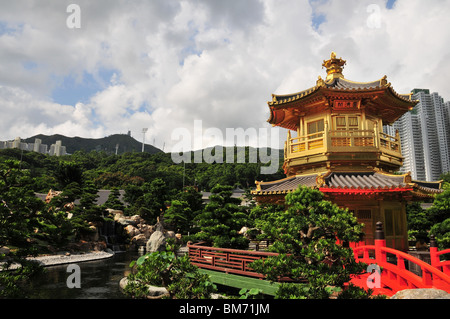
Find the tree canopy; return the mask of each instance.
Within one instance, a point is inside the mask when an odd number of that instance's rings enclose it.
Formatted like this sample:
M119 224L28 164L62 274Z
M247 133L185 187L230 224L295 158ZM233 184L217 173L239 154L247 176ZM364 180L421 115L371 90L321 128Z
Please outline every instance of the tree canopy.
M346 209L341 209L336 205L324 199L324 195L320 191L305 187L301 187L286 196L285 201L287 207L271 207L267 209L265 214L261 214L261 208L257 208L254 213L260 217L255 221L256 227L264 232L263 236L269 239L273 244L269 250L280 255L251 263L252 267L259 272L266 274L268 279L275 281L280 277L290 277L294 283L283 284L277 292L277 296L283 298L329 298L334 288L338 291L342 291L345 283L349 282L352 274L362 274L365 270L365 264L355 262L352 250L336 243L337 239L346 242L358 241L362 233L362 225L358 223L356 217ZM364 291L351 287L361 296L368 296ZM307 284L302 285L294 284L302 282Z

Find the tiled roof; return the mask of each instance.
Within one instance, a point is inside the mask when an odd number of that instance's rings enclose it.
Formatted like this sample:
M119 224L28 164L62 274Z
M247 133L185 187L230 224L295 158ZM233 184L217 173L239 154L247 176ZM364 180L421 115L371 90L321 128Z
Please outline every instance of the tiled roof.
M330 81L325 81L323 86L329 89L342 90L367 90L371 89L380 88L386 86L384 78L375 81L369 82L356 82L342 78L337 78ZM272 94L273 101L268 104L279 103L284 103L300 99L313 93L319 90L321 86L317 85L313 87L296 93L283 95Z
M440 193L444 192L444 189L441 188L441 182L432 182L418 181L414 181L414 180L411 182L415 184L417 189L426 193Z
M325 185L323 185L323 188L339 188L362 189L389 189L401 187L405 187L404 179L404 175L394 176L390 176L375 172L368 173L332 173L325 178Z
M362 190L379 192L390 191L413 191L424 196L442 192L439 182L429 182L411 181L406 182L408 175L393 175L376 172L363 172L333 173L329 172L324 174L299 175L272 182L257 182L257 190L251 191L255 195L265 195L286 194L297 189L300 185L319 189L324 192L330 192L343 190L352 191Z
M297 176L289 177L284 179L272 182L262 182L258 184L259 186L257 190L252 192L257 195L278 194L285 194L296 189L301 185L311 187L316 187L316 182L317 174L311 174L313 175Z
M382 80L379 80L371 82L356 82L348 80L344 78L337 78L330 82L332 83L325 82L326 86L326 87L330 88L339 89L366 89L377 88L382 87Z
M370 82L355 82L341 77L325 81L322 80L317 82L315 86L299 92L284 95L272 94L272 101L268 102L270 106L280 105L304 98L305 97L309 96L323 88L339 91L356 92L362 92L366 91L369 92L373 90L386 89L390 91L395 96L401 100L417 104L418 101L412 101L412 94L398 94L387 81L386 76L378 80Z

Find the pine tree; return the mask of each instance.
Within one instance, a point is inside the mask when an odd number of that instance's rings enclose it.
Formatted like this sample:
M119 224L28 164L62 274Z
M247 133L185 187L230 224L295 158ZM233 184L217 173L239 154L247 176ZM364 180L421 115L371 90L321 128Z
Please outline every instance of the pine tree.
M346 209L341 209L336 205L324 199L324 195L320 191L305 187L300 187L285 197L286 209L275 209L272 205L264 215L259 207L256 215L260 216L255 225L264 232L264 236L274 242L269 251L280 253L279 255L252 263L252 268L259 272L266 274L269 280L275 281L280 277L289 277L295 282L308 282L303 285L283 284L277 293L279 298L329 298L333 291L332 287L337 291L342 290L344 286L351 278L351 274L359 274L364 272L366 265L355 262L352 250L336 243L337 239L347 242L358 241L362 232L362 227L354 216ZM367 297L364 291L360 291L355 286L352 290Z
M238 233L242 227L246 226L247 222L247 215L243 213L243 209L239 206L241 200L232 197L232 186L226 186L218 185L211 190L210 202L206 206L203 212L198 215L195 220L200 228L200 232L195 235L195 238L200 241L206 241L207 243L216 247L227 248L235 248L240 249L248 247L248 240Z

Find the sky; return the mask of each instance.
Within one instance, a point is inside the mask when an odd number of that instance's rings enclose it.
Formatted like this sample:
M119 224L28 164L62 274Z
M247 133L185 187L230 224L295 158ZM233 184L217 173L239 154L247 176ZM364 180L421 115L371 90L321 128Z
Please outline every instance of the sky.
M253 146L277 146L261 132L280 136L279 141L285 140L286 131L273 129L268 123L271 94L289 94L313 87L319 75L326 77L322 64L333 51L348 62L343 73L347 79L364 82L378 80L385 75L397 93L408 93L415 88L426 88L439 93L446 101L450 100L450 89L447 78L450 73L450 0L184 0L176 1L154 0L18 0L12 1L0 0L0 140L30 137L37 134L59 134L89 138L99 138L113 134L125 134L129 131L137 140L142 140L142 128L148 128L145 141L167 151L179 142L173 132L180 129L191 133L192 148L217 145L217 136L207 135L207 128L213 128L222 132L225 138L227 128L257 129L257 138L249 137L247 144ZM200 122L203 140L199 143L193 141Z

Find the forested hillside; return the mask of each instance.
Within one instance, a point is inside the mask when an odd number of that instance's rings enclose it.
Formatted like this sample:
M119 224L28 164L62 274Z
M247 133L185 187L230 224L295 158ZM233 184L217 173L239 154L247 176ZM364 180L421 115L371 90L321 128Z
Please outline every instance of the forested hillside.
M92 152L76 151L71 155L56 157L33 152L22 152L17 149L10 149L0 150L0 161L11 159L21 161L21 168L29 171L34 183L33 188L35 192L47 193L49 189L63 189L70 181L83 182L92 182L96 188L101 189L123 188L130 184L140 185L158 178L162 179L169 189L181 190L184 185L198 186L200 190L209 191L217 184L234 186L238 186L245 189L255 187L255 180L269 181L285 177L281 168L283 160L283 152L279 150L273 150L279 153L279 169L276 174L268 175L261 174L261 167L269 164L255 163L249 163L248 158L249 152L257 150L246 148L235 148L234 153L236 157L239 151L246 151L246 163L223 163L199 163L175 164L172 160L171 154L160 152L153 154L136 152L113 155L104 152L90 151ZM224 162L226 154L224 151Z
M67 153L72 154L78 151L83 151L87 152L94 151L100 151L109 154L116 154L116 148L119 155L128 152L142 152L142 143L130 136L125 134L116 134L97 139L77 137L69 137L57 134L49 136L40 134L23 140L27 143L34 143L36 138L41 140L43 145L45 144L49 146L59 140L62 140L62 145L66 147ZM152 154L163 151L149 144L145 144L144 152Z

